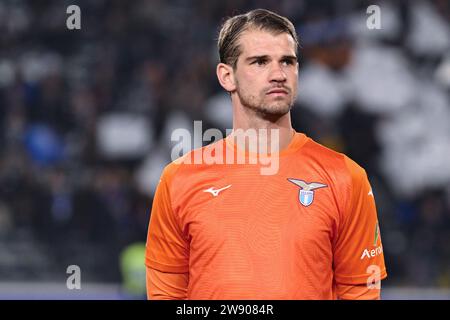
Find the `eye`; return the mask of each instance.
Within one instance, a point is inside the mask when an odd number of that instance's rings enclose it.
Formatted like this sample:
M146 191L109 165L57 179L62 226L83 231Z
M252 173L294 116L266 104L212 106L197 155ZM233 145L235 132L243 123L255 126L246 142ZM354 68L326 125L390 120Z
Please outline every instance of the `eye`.
M267 62L267 60L265 59L257 59L251 64L257 64L255 65L261 66L265 65Z
M281 62L285 65L293 65L294 63L295 62L291 59L285 59Z

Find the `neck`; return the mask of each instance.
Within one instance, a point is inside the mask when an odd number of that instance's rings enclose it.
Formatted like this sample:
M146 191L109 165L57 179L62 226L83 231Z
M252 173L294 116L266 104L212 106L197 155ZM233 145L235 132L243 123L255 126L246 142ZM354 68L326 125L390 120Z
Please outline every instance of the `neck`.
M278 152L286 148L291 141L295 132L291 124L290 112L280 116L273 116L262 114L248 108L235 106L233 114L233 131L230 136L239 149L251 152L267 153Z

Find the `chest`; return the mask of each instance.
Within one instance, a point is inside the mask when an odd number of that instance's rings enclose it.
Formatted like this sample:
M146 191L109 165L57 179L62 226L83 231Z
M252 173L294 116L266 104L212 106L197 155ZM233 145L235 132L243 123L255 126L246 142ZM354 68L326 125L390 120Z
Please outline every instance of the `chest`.
M275 176L266 176L256 175L251 172L242 171L236 175L228 175L201 183L191 190L191 194L186 200L186 204L181 208L180 215L183 231L191 243L191 249L199 245L212 248L225 245L238 246L246 246L265 251L278 250L282 247L291 246L300 247L331 242L335 234L339 209L332 186L326 180L319 177L296 175L291 172L281 173Z

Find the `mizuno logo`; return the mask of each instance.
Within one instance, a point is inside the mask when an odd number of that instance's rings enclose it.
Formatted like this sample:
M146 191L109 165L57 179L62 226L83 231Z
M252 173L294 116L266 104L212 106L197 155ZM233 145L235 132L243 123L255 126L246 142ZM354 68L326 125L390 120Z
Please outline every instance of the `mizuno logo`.
M307 206L311 205L314 199L314 190L320 188L327 187L327 185L320 183L315 182L309 183L309 184L302 180L296 179L288 178L288 181L300 187L299 194L299 201L302 205Z
M231 187L231 184L227 186L219 189L215 189L214 187L211 187L205 190L203 190L203 192L207 192L211 193L214 197L218 196L220 192Z

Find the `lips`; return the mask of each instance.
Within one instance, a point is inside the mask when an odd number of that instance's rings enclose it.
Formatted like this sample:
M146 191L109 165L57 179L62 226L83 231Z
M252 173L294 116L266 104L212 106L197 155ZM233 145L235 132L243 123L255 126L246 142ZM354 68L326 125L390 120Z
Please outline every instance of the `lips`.
M267 94L288 94L288 91L284 89L278 88L274 89L272 89L267 92Z

